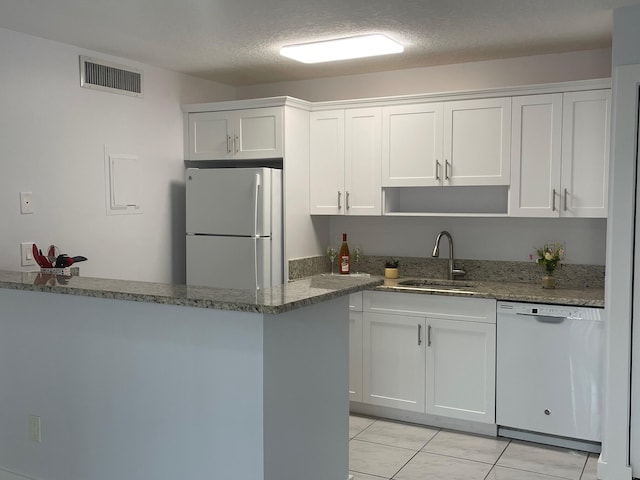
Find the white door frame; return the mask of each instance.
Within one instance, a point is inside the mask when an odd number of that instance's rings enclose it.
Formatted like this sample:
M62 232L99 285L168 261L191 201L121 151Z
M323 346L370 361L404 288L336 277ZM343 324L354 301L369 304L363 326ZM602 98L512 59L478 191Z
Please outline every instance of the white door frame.
M607 248L605 298L607 325L604 392L603 436L602 451L598 464L598 478L605 480L629 480L633 477L629 459L631 415L630 405L631 391L631 332L634 293L633 282L634 260L640 267L640 258L634 258L634 230L637 144L638 134L638 93L640 86L640 65L627 65L613 68L612 130L609 196L609 214L607 224ZM640 469L640 464L636 464L636 469Z

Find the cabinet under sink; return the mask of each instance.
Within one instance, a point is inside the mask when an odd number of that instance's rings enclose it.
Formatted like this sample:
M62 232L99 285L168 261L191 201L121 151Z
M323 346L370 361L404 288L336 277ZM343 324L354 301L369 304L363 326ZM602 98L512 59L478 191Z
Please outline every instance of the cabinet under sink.
M495 424L495 322L496 300L418 294L365 291L363 295L363 310L361 318L361 339L351 339L352 348L362 348L361 352L351 352L352 362L361 359L361 365L355 369L352 365L350 383L362 391L356 400L366 404L456 419L488 424ZM358 330L352 330L352 334L360 335Z

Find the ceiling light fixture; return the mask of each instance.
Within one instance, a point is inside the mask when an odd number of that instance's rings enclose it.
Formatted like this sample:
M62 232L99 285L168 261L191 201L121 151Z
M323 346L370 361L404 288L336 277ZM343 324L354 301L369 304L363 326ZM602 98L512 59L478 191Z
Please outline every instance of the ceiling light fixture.
M370 35L363 35L316 42L284 46L280 51L280 55L305 63L317 63L350 59L404 52L404 47L400 44L381 34L372 34Z

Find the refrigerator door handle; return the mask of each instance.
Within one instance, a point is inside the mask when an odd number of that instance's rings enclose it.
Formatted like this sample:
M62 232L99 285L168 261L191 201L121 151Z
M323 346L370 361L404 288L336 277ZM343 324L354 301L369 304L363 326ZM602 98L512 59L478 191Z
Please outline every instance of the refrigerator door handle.
M255 175L255 187L254 210L254 237L253 241L254 247L254 271L255 289L259 290L258 257L258 207L260 192L260 176L257 172Z
M259 284L258 267L258 242L257 237L254 237L253 241L254 247L254 271L255 287L256 291L260 288Z
M255 173L255 187L254 210L254 238L258 238L258 207L260 192L260 175Z

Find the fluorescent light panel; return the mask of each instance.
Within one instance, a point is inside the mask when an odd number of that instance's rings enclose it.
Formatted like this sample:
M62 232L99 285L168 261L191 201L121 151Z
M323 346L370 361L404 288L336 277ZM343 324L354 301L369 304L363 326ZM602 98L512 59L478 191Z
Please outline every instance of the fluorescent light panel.
M404 48L402 45L381 34L374 34L370 35L364 35L317 42L285 46L280 49L280 55L305 63L317 63L350 59L390 54L403 52Z

